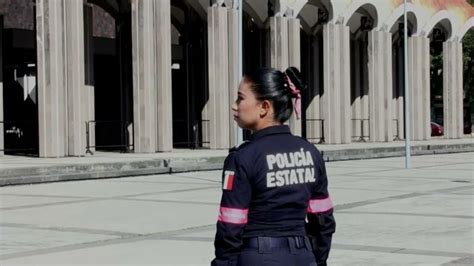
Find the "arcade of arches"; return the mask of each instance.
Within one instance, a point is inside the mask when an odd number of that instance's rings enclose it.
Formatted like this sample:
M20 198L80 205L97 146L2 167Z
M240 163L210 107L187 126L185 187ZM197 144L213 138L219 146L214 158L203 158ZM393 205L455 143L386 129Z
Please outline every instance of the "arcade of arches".
M150 153L182 148L228 149L237 143L237 128L230 111L239 83L238 68L238 19L237 0L56 0L2 0L0 7L0 154L31 154L43 157L83 156L96 150ZM273 67L283 70L289 66L298 66L308 86L303 94L302 120L293 116L288 123L294 134L301 135L314 143L340 144L358 141L389 142L405 138L404 38L403 1L397 0L245 0L243 7L243 74L259 67ZM474 28L474 8L465 1L441 1L413 0L407 4L408 54L412 140L426 140L431 138L431 121L444 125L444 138L462 138L464 124L468 121L463 92L463 36Z

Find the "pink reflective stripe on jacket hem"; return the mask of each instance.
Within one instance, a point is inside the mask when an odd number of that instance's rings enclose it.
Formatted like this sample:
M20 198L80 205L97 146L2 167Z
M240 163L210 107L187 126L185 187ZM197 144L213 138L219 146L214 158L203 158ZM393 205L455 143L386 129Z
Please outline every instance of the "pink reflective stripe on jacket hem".
M333 208L333 204L330 196L326 197L328 198L320 199L314 199L309 201L308 212L311 213L321 213L332 209Z
M219 215L218 220L222 222L228 223L239 224L246 224L248 221L248 209L241 209L233 208L221 207L219 213Z

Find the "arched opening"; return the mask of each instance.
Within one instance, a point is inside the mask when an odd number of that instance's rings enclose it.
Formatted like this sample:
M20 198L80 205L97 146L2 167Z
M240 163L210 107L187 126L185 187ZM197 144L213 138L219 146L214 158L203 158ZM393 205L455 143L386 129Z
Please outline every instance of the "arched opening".
M302 136L314 143L324 143L324 122L322 118L320 107L320 97L323 92L323 34L323 25L327 23L332 17L332 9L328 1L317 1L313 0L305 4L298 15L301 23L300 39L301 45L301 73L308 86L302 97Z
M463 117L463 133L468 135L472 135L472 130L474 119L474 75L471 74L474 73L474 28L471 28L464 36L462 40L463 52Z
M0 145L0 152L4 151L6 154L38 155L38 148L39 144L38 133L38 110L37 87L36 24L35 4L30 0L9 0L0 5L0 86L3 86L3 107L3 119L0 118L0 127L3 131L3 149Z
M369 75L368 62L369 56L368 43L368 35L371 30L377 26L377 12L374 6L369 3L358 8L355 13L351 16L347 23L350 29L350 36L351 40L350 44L351 92L351 131L351 141L366 141L370 139L369 130L369 84L368 79Z
M430 54L431 58L430 65L430 120L432 124L431 136L442 136L445 132L439 129L437 125L444 126L444 112L443 93L444 89L443 68L443 44L450 36L452 31L450 21L447 19L443 19L436 24L431 31L428 36L430 40Z
M395 140L400 140L405 138L404 124L405 118L404 106L405 102L405 84L404 61L404 17L402 16L391 26L390 32L392 35L392 68L393 90L392 112L393 116L393 135ZM417 31L417 20L415 14L411 12L407 13L408 29L407 34L409 38L413 33Z
M190 5L188 1L172 1L171 11L172 21L171 42L172 40L172 86L173 146L176 148L198 148L203 147L203 127L209 127L208 121L202 120L201 113L208 98L207 83L207 79L202 77L208 77L207 68L207 37L207 24L199 15L195 9Z
M130 151L133 147L133 139L132 124L133 120L132 75L131 4L125 0L121 0L113 4L109 1L97 0L89 0L90 5L85 11L85 32L92 31L89 36L90 42L85 48L86 56L91 56L90 61L86 63L86 83L94 86L94 119L87 121L87 133L94 132L94 134L87 136L89 143L93 143L92 148L105 151Z

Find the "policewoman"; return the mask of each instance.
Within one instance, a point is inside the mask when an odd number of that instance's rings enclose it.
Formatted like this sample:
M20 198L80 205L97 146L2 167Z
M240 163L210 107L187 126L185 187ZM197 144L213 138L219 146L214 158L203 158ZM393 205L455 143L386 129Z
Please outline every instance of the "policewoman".
M232 107L234 119L240 127L251 130L252 134L249 141L232 150L224 162L222 194L215 239L215 257L210 265L275 266L306 266L325 265L330 250L332 235L335 231L335 223L331 198L328 192L328 182L324 162L320 153L312 144L301 138L291 134L288 126L283 124L291 117L294 108L299 117L302 84L300 72L292 67L283 72L273 69L261 69L244 77L239 87L237 100Z

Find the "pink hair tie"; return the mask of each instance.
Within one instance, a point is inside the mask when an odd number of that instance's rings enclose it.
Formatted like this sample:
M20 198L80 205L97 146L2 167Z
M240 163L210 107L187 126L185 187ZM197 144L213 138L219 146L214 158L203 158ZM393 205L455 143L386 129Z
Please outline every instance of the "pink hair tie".
M301 107L301 95L300 91L294 84L291 80L289 76L285 73L291 92L295 97L294 101L293 103L295 112L297 119L300 119Z

